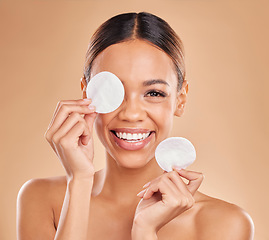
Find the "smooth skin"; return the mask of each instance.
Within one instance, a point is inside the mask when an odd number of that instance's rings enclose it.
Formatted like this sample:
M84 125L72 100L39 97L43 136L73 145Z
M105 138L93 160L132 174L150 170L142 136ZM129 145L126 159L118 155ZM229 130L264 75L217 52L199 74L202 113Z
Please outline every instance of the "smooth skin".
M30 240L34 239L47 240L92 239L129 240L151 240L155 239L164 240L214 240L219 239L248 240L253 239L254 231L254 226L251 218L244 210L233 204L206 195L198 191L204 177L202 173L194 171L174 169L168 173L162 170L158 165L154 157L155 148L161 141L170 136L172 128L174 116L180 117L183 115L188 93L188 81L184 81L180 92L176 91L177 80L172 61L166 53L146 41L134 40L110 46L100 53L94 61L91 77L102 71L109 71L117 75L123 83L125 90L125 98L121 106L113 112L106 114L98 114L94 112L94 107L90 109L91 100L65 100L58 103L51 122L45 134L46 138L61 162L66 171L66 176L42 179L34 179L25 183L18 194L17 221L18 240ZM116 128L142 128L154 131L152 140L142 149L133 151L120 148L113 139L110 130ZM93 162L94 154L92 133L94 124L96 132L106 151L106 167L95 172ZM82 98L86 98L86 82L83 78L81 82ZM153 79L161 79L167 83L160 83L152 82Z

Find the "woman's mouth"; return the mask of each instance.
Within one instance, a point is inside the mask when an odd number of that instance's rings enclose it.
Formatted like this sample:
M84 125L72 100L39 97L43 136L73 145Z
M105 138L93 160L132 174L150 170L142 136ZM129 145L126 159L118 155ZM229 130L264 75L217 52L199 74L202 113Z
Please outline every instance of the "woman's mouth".
M115 130L111 130L110 132L114 140L118 146L126 150L138 150L143 148L149 143L153 136L155 132L153 131L144 131L137 129L133 129L129 131Z

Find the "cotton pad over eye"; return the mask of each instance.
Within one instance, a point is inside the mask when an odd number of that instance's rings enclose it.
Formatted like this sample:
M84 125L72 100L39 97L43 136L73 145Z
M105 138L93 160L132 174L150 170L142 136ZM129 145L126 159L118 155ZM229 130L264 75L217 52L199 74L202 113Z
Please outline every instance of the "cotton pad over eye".
M184 169L194 162L196 158L196 152L194 147L190 141L185 138L181 137L171 137L162 141L157 147L155 151L155 157L158 164L162 169L168 172L172 171L172 166L176 166Z
M87 86L86 91L87 98L91 98L92 100L91 106L93 104L96 108L96 112L99 113L108 113L113 111L117 109L121 104L124 98L124 88L122 83L118 77L112 73L107 71L103 71L95 75L89 82Z

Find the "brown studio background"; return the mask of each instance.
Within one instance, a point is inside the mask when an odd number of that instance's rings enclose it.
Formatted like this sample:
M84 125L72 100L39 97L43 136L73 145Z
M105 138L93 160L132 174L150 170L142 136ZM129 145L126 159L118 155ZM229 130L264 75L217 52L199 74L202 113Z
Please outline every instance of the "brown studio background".
M269 49L268 20L268 1L230 0L193 0L111 1L107 0L25 1L2 1L0 3L0 22L1 112L1 157L0 167L1 171L0 224L0 239L15 239L16 201L17 193L24 182L32 178L36 178L63 175L64 171L58 159L44 138L44 134L50 122L57 102L62 99L81 99L80 83L86 50L91 35L100 24L112 16L120 13L134 11L148 11L165 19L176 31L184 43L186 54L187 79L189 80L189 91L185 115L181 118L175 119L173 136L184 136L193 143L197 151L197 160L189 169L203 172L206 177L200 189L203 193L237 204L246 210L253 218L256 229L255 240L269 239L269 234L267 229L269 212L268 177L268 112L268 72L267 68ZM96 171L104 167L104 149L95 135Z

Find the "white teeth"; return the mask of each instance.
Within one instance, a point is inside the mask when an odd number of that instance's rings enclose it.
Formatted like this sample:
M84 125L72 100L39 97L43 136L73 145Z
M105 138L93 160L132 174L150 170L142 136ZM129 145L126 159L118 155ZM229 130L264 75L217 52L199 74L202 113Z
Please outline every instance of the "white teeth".
M122 132L115 132L117 137L121 139L123 139L129 141L138 141L146 139L150 134L150 132L146 133L134 133L134 134Z
M127 140L129 140L133 139L132 136L132 134L131 133L127 133Z

